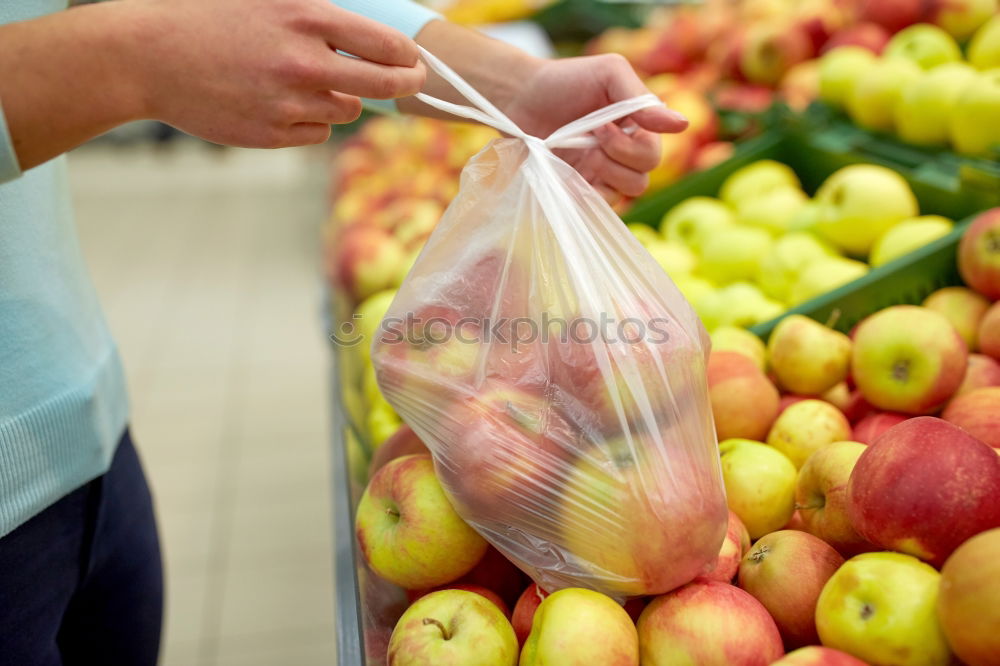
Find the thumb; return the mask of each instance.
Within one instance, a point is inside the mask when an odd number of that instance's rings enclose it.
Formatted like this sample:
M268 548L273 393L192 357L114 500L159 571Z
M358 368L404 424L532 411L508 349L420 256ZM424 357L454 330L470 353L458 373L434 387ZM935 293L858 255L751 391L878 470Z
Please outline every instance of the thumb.
M602 61L600 69L601 77L608 99L612 103L651 93L626 60L622 56L612 55L608 56L598 56ZM665 105L640 110L629 116L642 128L655 133L675 133L683 131L688 125L688 119L679 112L669 108Z

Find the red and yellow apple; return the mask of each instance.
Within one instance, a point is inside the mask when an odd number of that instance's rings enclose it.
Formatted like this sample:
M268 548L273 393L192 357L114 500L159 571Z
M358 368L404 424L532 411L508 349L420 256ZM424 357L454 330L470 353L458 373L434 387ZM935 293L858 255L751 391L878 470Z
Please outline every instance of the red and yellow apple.
M711 333L712 352L728 351L741 353L754 361L761 371L765 371L766 363L766 349L764 343L756 335L745 329L734 326L718 326Z
M799 469L810 455L824 446L833 442L849 440L851 436L851 426L841 411L831 404L823 400L807 399L789 406L776 419L767 436L767 443L782 453Z
M800 648L789 653L777 661L773 662L772 666L867 666L866 663L844 652L832 648L814 645Z
M566 588L553 593L546 597L535 611L531 631L522 648L519 666L543 666L556 663L562 666L591 666L596 663L620 666L639 666L639 642L636 628L626 611L611 598L591 590L579 588Z
M984 296L992 300L1000 299L1000 208L993 208L978 215L965 232L959 246L958 259L959 270L965 283Z
M974 390L981 388L1000 386L1000 363L991 357L981 354L969 354L966 372L962 382L952 399Z
M981 321L990 306L990 302L984 297L971 289L956 286L943 288L934 292L923 301L923 307L939 312L948 319L965 342L970 352L978 349L978 329Z
M941 570L940 594L937 607L938 615L947 640L958 657L969 666L994 666L1000 655L1000 599L1000 529L993 529L974 536L959 547L947 560Z
M342 288L356 301L360 301L377 292L391 287L395 276L396 267L404 259L404 248L387 230L368 224L356 224L342 229L334 245L335 258L331 262L335 273L332 277L335 283Z
M717 435L720 440L738 437L749 439L762 439L770 429L778 410L779 392L754 362L742 354L730 351L712 352L707 369L708 386ZM746 399L747 395L754 395L753 402Z
M1000 302L993 304L984 316L980 324L977 337L981 352L995 360L1000 361Z
M703 575L702 578L724 582L731 582L735 576L738 570L741 559L750 546L750 539L748 531L736 514L730 509L727 532L717 559L712 569Z
M787 524L794 511L797 472L791 461L777 450L762 443L743 439L729 439L721 442L719 446L728 506L740 519L746 527L751 538L756 539Z
M858 459L866 449L865 445L854 441L842 441L824 446L810 456L799 471L795 493L795 506L802 521L804 530L828 543L844 555L852 555L872 549L871 545L856 532L849 519L847 489L850 476Z
M534 616L537 609L548 594L535 583L531 583L523 592L518 599L511 617L512 625L518 640L519 645L523 646L530 633Z
M960 427L974 437L994 448L1000 450L1000 386L994 386L977 389L956 397L951 400L942 414L943 419Z
M375 449L369 467L368 476L370 478L390 461L403 456L415 454L430 454L426 446L406 423L399 425L394 433Z
M771 369L778 380L778 384L788 391L808 395L819 395L845 379L849 368L851 352L851 340L846 336L802 315L788 315L775 327L768 341L768 357Z
M873 412L864 417L854 425L852 433L852 440L864 444L871 444L884 432L894 426L910 418L908 415L901 414L893 412Z

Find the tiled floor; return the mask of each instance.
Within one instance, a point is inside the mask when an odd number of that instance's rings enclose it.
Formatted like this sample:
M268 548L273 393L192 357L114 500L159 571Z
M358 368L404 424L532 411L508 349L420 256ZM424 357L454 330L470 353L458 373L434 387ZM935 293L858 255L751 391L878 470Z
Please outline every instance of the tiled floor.
M217 151L192 143L173 150L86 148L71 155L71 171L82 243L110 322L124 355L133 402L133 430L156 497L167 568L167 612L162 663L166 666L308 666L334 663L333 597L326 372L327 356L322 337L319 231L324 212L325 153L319 149L270 152Z

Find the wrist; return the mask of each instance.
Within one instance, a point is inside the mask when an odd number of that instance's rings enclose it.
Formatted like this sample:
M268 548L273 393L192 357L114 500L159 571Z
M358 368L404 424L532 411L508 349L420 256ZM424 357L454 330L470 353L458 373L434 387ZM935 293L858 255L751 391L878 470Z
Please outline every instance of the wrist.
M133 0L129 2L113 2L91 5L92 9L106 9L105 24L108 28L104 47L116 64L115 74L110 78L108 94L113 100L121 115L120 122L158 118L162 86L154 66L157 56L157 46L162 37L164 27L153 3Z

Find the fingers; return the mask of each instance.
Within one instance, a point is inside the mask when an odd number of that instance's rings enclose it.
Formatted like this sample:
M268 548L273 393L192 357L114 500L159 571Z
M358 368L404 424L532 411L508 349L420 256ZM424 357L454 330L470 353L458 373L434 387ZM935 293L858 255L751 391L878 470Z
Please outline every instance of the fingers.
M638 129L630 135L625 132L621 126L614 124L609 124L595 130L594 134L598 141L601 148L610 159L636 171L643 172L649 172L658 165L661 156L659 135L642 129Z
M605 87L610 102L615 102L650 93L649 89L644 85L627 60L617 54L595 56L595 70ZM629 116L641 127L651 132L660 133L675 133L683 131L688 125L687 119L680 113L664 106L644 109Z
M306 122L304 123L298 123L290 126L285 134L285 146L290 146L311 145L323 143L327 141L331 134L331 126L327 123L314 123Z
M601 150L594 149L573 165L583 177L600 191L600 185L627 197L635 197L641 195L646 189L648 185L648 178L647 174L628 167L611 159Z
M331 5L330 20L324 24L324 35L331 48L338 49L374 63L400 67L415 67L419 58L419 53L416 43L400 32L375 21Z
M374 99L392 99L414 95L422 89L426 78L426 69L420 61L411 67L391 66L334 53L334 67L329 69L329 79L318 83L324 88L332 88L349 95Z

